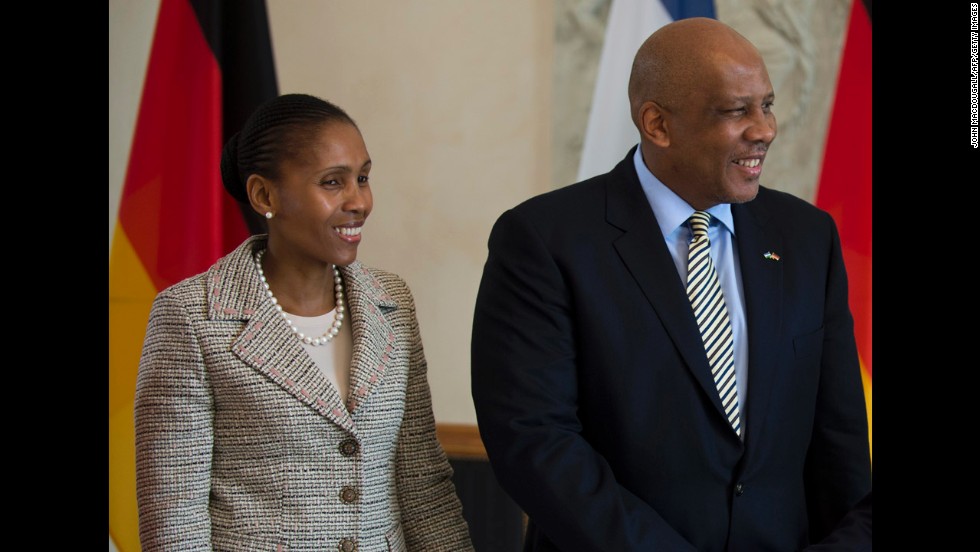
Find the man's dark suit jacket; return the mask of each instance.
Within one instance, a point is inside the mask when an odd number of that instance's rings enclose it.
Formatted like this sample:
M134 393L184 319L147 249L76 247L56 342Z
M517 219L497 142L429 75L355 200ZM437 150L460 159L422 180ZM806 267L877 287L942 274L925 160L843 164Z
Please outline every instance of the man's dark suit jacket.
M825 538L835 541L835 550L870 549L871 470L866 413L839 237L830 215L789 194L762 188L754 201L732 207L745 300L749 345L748 390L743 409L744 443L727 424L686 292L634 169L631 153L609 173L535 197L504 213L495 224L476 305L472 339L472 389L481 434L498 481L530 517L525 550L600 551L793 551ZM863 497L860 510L841 520ZM840 522L843 531L827 537Z

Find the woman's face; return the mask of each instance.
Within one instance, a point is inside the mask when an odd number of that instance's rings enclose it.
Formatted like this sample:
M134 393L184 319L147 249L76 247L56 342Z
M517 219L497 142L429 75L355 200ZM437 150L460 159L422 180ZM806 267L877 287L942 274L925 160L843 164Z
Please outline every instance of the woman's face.
M372 164L362 137L357 128L345 122L327 122L315 134L315 138L305 150L282 164L280 178L272 188L270 199L275 217L269 221L270 240L276 243L276 256L286 254L295 262L331 263L342 267L355 261L364 222L372 210L373 202L368 176Z

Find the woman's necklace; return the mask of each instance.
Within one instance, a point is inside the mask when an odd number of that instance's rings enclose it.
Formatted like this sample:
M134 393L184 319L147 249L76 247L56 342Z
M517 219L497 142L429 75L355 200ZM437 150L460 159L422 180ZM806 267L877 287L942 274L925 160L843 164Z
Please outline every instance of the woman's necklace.
M263 249L255 254L254 259L256 268L267 295L287 324L301 342L308 345L317 346L329 343L340 331L345 314L342 278L336 265L331 265L333 273L336 305L335 309L334 320L331 326L322 336L315 338L307 336L298 329L286 314L271 290L262 268L261 260L266 251Z

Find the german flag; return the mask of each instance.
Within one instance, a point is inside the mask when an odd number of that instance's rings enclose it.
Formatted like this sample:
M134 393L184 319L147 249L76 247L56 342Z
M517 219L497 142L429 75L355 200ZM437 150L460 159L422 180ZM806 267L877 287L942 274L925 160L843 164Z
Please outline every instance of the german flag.
M137 369L151 304L159 290L204 270L253 232L263 231L262 220L230 198L222 188L219 165L222 146L229 136L239 130L256 106L277 95L277 87L265 0L161 0L110 253L109 283L109 535L120 552L140 551L136 499L133 407Z
M869 426L869 443L871 439L872 405L872 50L870 1L853 0L841 60L835 100L829 126L821 174L817 190L816 205L830 213L836 221L841 237L844 259L848 275L850 308L855 319L855 333L862 370Z

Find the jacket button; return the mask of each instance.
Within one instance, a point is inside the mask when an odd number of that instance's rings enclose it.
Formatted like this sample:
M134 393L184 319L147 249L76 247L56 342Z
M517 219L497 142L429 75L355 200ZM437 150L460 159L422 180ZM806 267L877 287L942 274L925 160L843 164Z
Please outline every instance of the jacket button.
M740 496L743 494L744 490L744 486L742 482L738 482L735 486L735 492L736 496Z
M341 490L339 495L342 502L349 504L356 502L358 495L357 491L354 487L348 486L344 486Z
M339 542L338 549L341 552L356 552L357 548L356 541L350 538L344 538Z
M358 451L359 447L357 441L353 439L346 439L339 444L339 450L343 456L349 457L355 455Z

